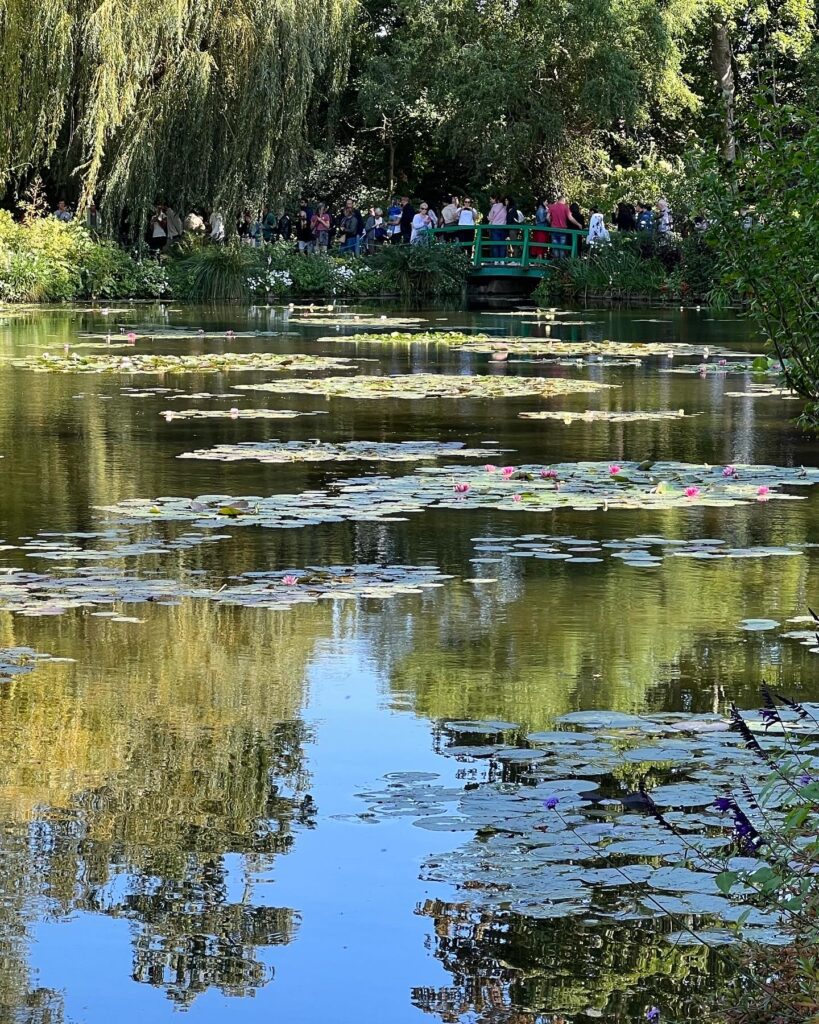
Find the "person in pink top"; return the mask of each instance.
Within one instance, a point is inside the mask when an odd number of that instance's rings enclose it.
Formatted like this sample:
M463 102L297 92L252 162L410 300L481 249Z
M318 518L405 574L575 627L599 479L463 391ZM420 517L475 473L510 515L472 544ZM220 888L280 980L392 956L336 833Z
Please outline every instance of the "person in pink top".
M572 226L578 230L582 227L573 216L565 196L560 195L555 203L549 204L549 219L551 228L568 228ZM559 246L568 246L568 235L552 231L552 242ZM556 259L565 255L565 250L552 251Z
M496 196L490 196L490 209L488 215L488 223L493 226L490 229L490 238L494 241L503 241L508 237L508 233L504 228L503 230L498 226L507 224L507 212L506 203ZM502 260L506 255L506 247L502 245L491 246L491 257L495 260Z

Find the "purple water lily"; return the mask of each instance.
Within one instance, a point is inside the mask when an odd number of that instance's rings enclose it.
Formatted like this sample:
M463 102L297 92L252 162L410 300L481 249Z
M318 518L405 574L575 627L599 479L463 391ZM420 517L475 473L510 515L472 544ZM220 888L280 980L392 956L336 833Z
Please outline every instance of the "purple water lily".
M724 813L733 809L735 805L733 800L731 798L722 796L724 797L719 797L714 800L714 806L720 813Z
M559 797L554 795L549 797L544 801L544 805L547 810L555 810L559 803Z
M652 1006L646 1010L645 1017L647 1021L655 1022L659 1020L660 1016L660 1011L658 1007Z

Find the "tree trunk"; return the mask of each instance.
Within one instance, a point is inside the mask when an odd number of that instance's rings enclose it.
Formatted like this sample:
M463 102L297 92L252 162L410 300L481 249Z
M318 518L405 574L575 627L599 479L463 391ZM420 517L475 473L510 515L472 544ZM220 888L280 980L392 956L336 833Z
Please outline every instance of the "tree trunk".
M391 139L389 143L389 175L388 194L392 196L395 189L395 142Z
M732 63L732 50L727 23L716 17L712 24L711 53L711 63L716 83L721 95L723 110L723 137L721 147L722 156L728 162L733 162L736 155L735 127L734 123L736 86Z

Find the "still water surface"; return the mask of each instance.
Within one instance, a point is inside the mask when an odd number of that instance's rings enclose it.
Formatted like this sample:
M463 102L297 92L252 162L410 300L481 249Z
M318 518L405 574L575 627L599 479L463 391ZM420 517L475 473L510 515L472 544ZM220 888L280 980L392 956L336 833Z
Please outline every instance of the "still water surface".
M391 772L427 772L454 786L486 778L487 764L446 756L442 721L496 717L535 730L576 709L707 711L753 705L763 677L794 696L819 699L813 656L775 631L747 632L739 624L750 617L783 620L819 603L812 549L798 557L708 562L672 557L648 571L612 558L583 566L505 556L476 564L475 537L540 533L604 540L655 534L678 539L720 538L735 546L819 542L819 493L806 489L804 501L662 511L526 512L428 510L396 523L339 523L288 530L224 527L225 539L166 555L142 555L109 563L133 570L222 581L238 572L359 563L434 565L456 577L437 589L382 601L325 602L283 610L218 607L206 601L124 606L125 623L79 611L31 618L0 611L0 647L28 646L74 662L48 663L0 685L0 1021L38 1022L166 1021L182 1008L191 1022L418 1022L422 1019L533 1024L560 1010L582 1021L590 1007L617 1024L638 1019L646 1002L675 1005L682 1019L695 1012L691 996L716 984L720 968L700 951L670 951L660 925L529 919L469 910L457 889L418 880L422 862L465 841L463 834L414 828L412 815L367 822L362 792L380 789ZM413 464L268 465L179 460L179 453L222 443L269 440L446 440L515 450L497 462L672 459L688 462L817 465L816 451L790 422L798 406L778 399L730 398L747 380L662 373L666 358L620 367L491 364L489 357L420 347L352 346L317 340L328 331L286 322L281 310L206 310L169 306L116 312L58 310L0 317L0 356L27 356L76 344L81 333L146 325L287 332L255 339L138 342L140 352L287 351L368 357L361 371L589 375L619 389L552 400L366 402L249 392L234 400L126 396L122 386L166 384L190 392L220 392L273 374L191 374L170 378L39 374L0 363L0 536L9 546L44 533L89 532L110 524L94 507L136 497L297 493L355 474L413 472ZM582 312L551 331L554 338L671 341L759 350L749 327L726 316L687 312ZM537 409L683 409L703 414L683 421L575 424L519 419L518 412ZM326 409L330 415L285 421L163 420L161 409L246 407ZM433 311L428 325L538 337L543 328L510 316ZM0 552L3 565L52 572L54 565L14 546ZM186 531L157 523L162 537Z

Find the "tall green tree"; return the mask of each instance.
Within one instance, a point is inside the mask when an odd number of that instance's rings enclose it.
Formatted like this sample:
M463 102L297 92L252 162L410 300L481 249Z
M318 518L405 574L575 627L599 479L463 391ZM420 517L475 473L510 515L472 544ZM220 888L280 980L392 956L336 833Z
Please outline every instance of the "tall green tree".
M301 155L309 111L317 93L331 93L343 81L356 4L353 0L0 0L0 178L5 185L24 179L28 171L50 164L51 178L76 194L82 207L95 194L112 214L126 206L141 212L161 193L178 205L196 201L230 210L281 186Z

